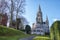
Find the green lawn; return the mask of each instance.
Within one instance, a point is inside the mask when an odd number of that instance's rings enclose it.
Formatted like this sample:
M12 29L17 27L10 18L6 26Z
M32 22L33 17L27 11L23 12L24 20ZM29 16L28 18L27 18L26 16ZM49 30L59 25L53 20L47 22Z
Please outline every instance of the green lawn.
M6 28L6 26L1 26L0 24L0 40L17 40L21 38L28 37L29 35L23 33L22 31L11 28Z
M33 39L34 40L51 40L49 39L51 38L42 36L38 36Z
M24 35L22 36L0 36L0 40L18 40L22 38L26 37L28 36Z

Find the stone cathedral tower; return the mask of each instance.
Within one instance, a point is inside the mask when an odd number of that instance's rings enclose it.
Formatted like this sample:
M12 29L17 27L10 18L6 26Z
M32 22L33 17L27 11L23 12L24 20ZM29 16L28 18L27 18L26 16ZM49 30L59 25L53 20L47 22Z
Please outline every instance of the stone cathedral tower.
M49 22L47 14L46 17L46 23L49 27Z
M49 33L49 22L48 17L46 17L46 21L44 23L43 20L42 13L40 5L39 6L39 7L36 18L36 23L33 23L32 28L31 32L32 30L31 34L36 34L45 35L45 33Z
M36 22L39 23L43 23L42 14L41 9L39 4L38 14L37 12Z

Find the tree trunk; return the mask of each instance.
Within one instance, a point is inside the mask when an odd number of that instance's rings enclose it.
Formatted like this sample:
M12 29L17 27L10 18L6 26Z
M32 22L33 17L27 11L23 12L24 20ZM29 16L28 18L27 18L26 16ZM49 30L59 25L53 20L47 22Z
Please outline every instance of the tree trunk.
M13 6L13 0L11 0L11 12L10 23L10 27L12 27L12 26L13 14L14 7Z
M18 9L17 7L16 16L16 29L20 28L19 27L17 24L18 22L17 23L18 19L17 21L18 13Z

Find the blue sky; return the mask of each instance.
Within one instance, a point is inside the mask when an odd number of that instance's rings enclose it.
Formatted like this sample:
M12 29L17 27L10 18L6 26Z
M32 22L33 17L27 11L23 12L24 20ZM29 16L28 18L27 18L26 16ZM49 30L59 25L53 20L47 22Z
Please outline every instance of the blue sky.
M32 23L36 22L36 16L38 9L38 8L40 4L43 16L43 19L45 22L46 18L46 14L48 16L49 22L50 27L52 23L57 20L60 20L60 0L26 0L26 11L24 15L24 16L28 21L30 26L32 26Z

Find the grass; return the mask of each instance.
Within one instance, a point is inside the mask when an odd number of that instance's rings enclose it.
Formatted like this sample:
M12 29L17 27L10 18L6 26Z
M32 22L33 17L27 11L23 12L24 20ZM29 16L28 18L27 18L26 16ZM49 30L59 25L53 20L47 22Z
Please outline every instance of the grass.
M0 40L18 40L20 37L21 36L0 36Z
M51 38L42 36L38 36L33 39L34 40L51 40L49 39Z
M23 33L22 31L11 28L7 28L6 26L1 26L0 24L0 40L17 40L21 38L23 38L29 36L29 35Z
M15 35L17 36L0 36L0 40L18 40L22 38L26 37L28 36L19 36Z

